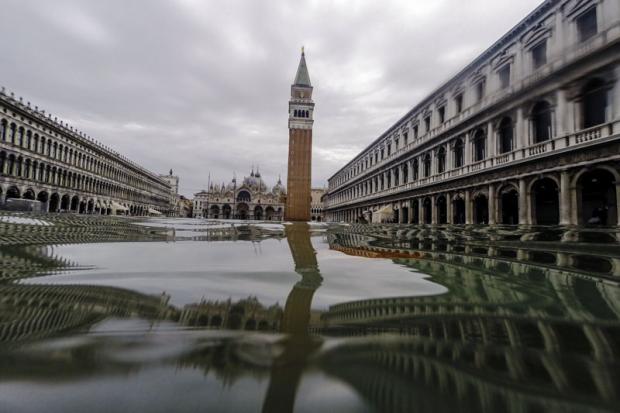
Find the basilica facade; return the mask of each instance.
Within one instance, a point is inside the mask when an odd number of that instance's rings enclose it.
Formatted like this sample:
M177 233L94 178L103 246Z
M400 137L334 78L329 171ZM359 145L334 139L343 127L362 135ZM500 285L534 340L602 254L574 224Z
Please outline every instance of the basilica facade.
M620 198L620 3L616 0L546 0L514 27L458 73L417 104L328 180L327 219L353 222L382 221L437 224L518 224L565 225L596 224L617 225L620 221L618 202Z
M208 190L204 190L195 194L193 209L195 218L226 219L246 219L276 221L281 221L284 215L286 191L280 179L271 189L267 186L258 170L256 172L252 170L250 175L245 177L238 183L235 177L230 183L218 185L210 184Z

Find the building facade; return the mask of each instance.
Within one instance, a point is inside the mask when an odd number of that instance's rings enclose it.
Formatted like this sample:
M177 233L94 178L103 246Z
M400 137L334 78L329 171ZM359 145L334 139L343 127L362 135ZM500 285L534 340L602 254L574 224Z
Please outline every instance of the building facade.
M286 209L286 219L292 221L309 221L311 205L311 169L312 135L314 104L312 100L312 88L305 60L305 54L302 47L302 54L294 82L291 88L291 98L289 102L289 144Z
M169 216L181 216L178 214L179 200L180 200L178 192L179 188L179 176L173 174L172 168L170 170L168 175L160 175L160 178L166 182L167 182L170 187L169 200L169 209L165 212Z
M280 179L274 187L270 190L263 180L259 171L252 170L250 176L245 177L239 186L235 178L227 185L223 184L220 186L211 184L208 190L204 190L195 194L193 202L193 217L198 218L223 219L248 219L281 221L284 215L285 207L283 199L286 192Z
M326 189L322 188L311 188L311 221L321 222L325 221L324 208L324 196L326 193Z
M327 219L341 221L372 220L373 212L389 209L393 221L402 223L575 224L617 224L620 220L617 202L620 196L620 3L616 0L547 0L460 72L429 95L329 179Z
M8 93L2 88L0 92L0 204L10 203L13 199L39 200L43 211L103 214L157 215L167 210L169 205L170 186L158 176L48 114Z

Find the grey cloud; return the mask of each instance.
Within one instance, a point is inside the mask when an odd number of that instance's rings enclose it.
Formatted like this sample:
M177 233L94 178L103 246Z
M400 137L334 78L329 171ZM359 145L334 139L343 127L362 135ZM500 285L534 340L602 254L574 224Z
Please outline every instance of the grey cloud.
M302 44L306 46L309 71L315 90L316 111L314 132L313 185L322 187L330 175L431 91L523 18L539 1L447 1L291 1L103 0L7 0L3 6L3 23L0 27L1 84L157 173L173 168L181 177L181 192L189 196L206 186L209 170L215 181L229 180L234 170L240 176L257 162L268 184L274 184L280 172L285 180L287 156L287 103Z

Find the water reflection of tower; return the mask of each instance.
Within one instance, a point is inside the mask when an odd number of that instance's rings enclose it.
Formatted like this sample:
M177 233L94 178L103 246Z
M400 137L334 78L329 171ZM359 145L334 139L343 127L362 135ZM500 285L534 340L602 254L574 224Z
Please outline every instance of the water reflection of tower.
M269 385L263 406L263 412L293 412L296 391L308 359L311 354L320 346L321 342L308 334L312 299L315 291L321 284L323 279L320 273L316 257L316 253L311 243L309 227L307 223L297 223L286 226L286 235L295 265L295 271L303 278L293 286L287 298L281 325L281 332L290 334L284 344L284 352L274 361Z
M295 272L299 274L302 278L293 288L289 294L286 303L283 316L281 330L283 333L294 334L307 334L308 325L310 317L311 304L314 293L321 284L323 279L319 271L316 254L311 242L308 224L304 223L289 225L286 228L286 235L295 265Z

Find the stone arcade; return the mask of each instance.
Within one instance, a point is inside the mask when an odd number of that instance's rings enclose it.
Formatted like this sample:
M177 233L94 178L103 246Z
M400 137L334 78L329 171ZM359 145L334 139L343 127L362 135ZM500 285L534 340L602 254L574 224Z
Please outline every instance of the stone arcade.
M377 217L401 223L454 224L486 223L521 224L619 224L620 215L617 205L620 192L620 4L617 0L547 0L455 76L423 100L328 180L327 219L337 221L376 221Z
M97 142L39 109L9 95L3 89L0 93L0 204L9 199L24 199L40 201L44 211L102 214L158 215L170 209L169 199L172 188L164 180L114 151Z

